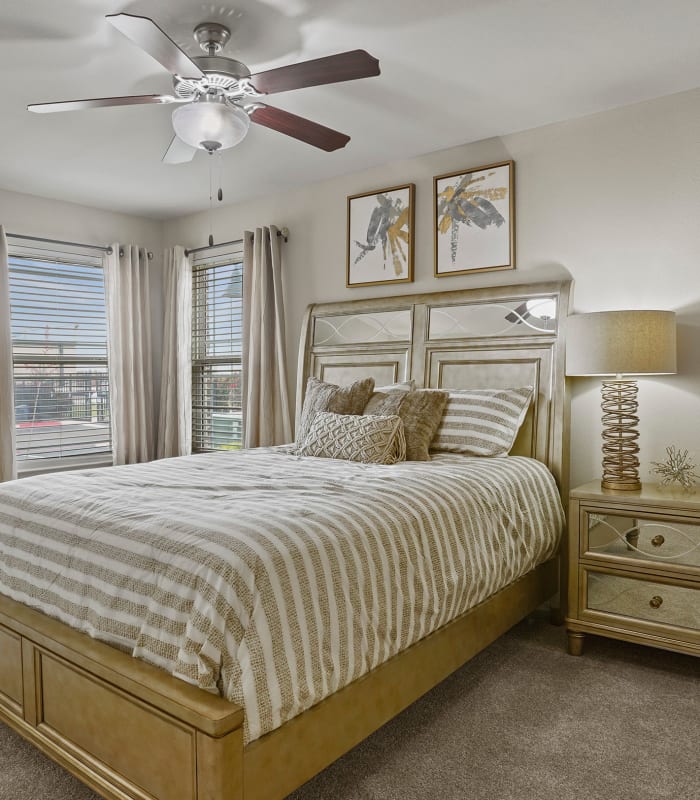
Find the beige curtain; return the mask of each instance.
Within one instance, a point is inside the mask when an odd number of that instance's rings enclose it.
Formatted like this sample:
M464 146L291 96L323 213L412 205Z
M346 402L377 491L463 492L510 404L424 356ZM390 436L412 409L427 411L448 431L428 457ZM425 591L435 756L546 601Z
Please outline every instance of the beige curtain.
M282 278L281 241L276 227L271 226L244 233L243 304L244 323L243 336L243 406L244 446L248 448L286 443L292 440L292 430L287 383L284 312Z
M154 456L154 422L148 260L146 251L134 245L122 245L114 244L105 264L105 280L109 337L109 364L112 441L115 464L127 464L152 460Z
M16 439L14 405L12 344L8 252L4 229L0 225L0 482L15 479L17 475L15 451Z
M164 314L163 347L157 453L158 458L191 454L191 334L192 312L192 273L191 264L182 247L177 246L165 251L163 270L164 294Z

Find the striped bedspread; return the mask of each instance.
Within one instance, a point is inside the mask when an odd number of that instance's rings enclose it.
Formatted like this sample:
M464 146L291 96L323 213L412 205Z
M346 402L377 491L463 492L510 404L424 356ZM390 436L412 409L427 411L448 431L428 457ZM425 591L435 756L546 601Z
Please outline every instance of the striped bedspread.
M0 485L0 592L154 664L191 683L245 706L247 742L267 733L475 605L554 554L564 517L553 478L540 462L518 457L483 459L443 454L431 461L382 466L294 456L284 447L239 452L206 454L151 463L32 477Z

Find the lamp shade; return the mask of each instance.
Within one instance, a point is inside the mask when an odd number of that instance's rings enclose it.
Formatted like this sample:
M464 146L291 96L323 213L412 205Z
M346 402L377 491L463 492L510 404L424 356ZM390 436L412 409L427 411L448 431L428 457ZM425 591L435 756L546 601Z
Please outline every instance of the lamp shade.
M623 310L586 313L569 316L567 331L567 362L566 373L573 376L598 375L672 374L676 372L676 328L674 312L655 310Z

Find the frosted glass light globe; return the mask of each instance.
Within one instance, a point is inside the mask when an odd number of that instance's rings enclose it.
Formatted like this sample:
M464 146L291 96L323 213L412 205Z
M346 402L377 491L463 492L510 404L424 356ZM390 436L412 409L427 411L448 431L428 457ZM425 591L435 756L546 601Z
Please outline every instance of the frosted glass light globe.
M240 108L227 104L222 98L206 95L199 99L175 109L172 115L173 127L177 136L184 142L195 148L207 150L227 149L236 145L245 137L249 129L250 121L247 113Z

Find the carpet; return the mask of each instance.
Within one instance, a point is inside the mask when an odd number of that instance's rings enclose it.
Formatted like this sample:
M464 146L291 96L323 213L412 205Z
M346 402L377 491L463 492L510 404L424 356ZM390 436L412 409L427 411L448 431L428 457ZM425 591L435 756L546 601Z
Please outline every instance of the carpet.
M565 654L565 629L554 627L538 616L521 623L379 731L294 793L289 800L575 800L700 800L700 661L696 658L588 636L584 656L576 659ZM97 800L95 795L0 723L0 800Z

